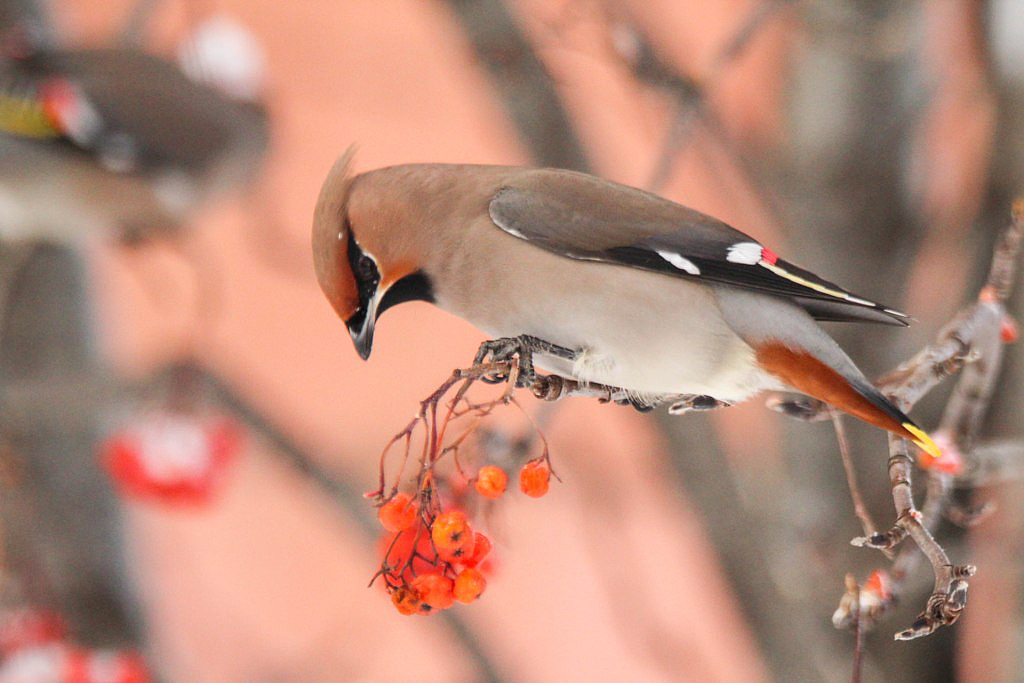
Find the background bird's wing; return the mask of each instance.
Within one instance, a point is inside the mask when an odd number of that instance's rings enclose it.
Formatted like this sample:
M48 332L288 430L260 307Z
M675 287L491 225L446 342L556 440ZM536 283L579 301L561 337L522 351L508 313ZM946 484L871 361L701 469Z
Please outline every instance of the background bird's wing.
M524 172L499 189L490 201L489 212L494 223L505 232L543 248L570 258L620 264L675 276L720 282L788 297L819 320L877 322L906 325L906 315L849 292L832 283L780 259L749 236L716 219L647 192L569 171L541 169Z

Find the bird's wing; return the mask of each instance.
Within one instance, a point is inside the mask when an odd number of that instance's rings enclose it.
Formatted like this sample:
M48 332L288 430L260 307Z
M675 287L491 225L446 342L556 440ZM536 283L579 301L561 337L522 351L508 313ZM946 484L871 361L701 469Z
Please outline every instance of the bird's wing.
M543 248L574 259L605 262L634 267L675 276L724 283L789 297L819 320L864 321L906 325L907 315L857 295L781 259L754 239L716 219L647 192L569 171L541 169L522 172L499 189L488 204L491 220L503 231Z

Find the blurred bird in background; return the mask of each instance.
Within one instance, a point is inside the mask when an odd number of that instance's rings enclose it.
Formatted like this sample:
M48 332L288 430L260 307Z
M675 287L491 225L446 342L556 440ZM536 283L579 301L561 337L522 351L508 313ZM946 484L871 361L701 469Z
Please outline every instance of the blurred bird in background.
M19 496L33 504L7 506L2 523L6 537L32 528L0 568L0 622L5 622L9 606L28 609L44 603L70 616L70 638L97 638L124 647L139 645L139 635L133 625L133 595L108 553L83 535L83 526L98 535L117 533L117 511L92 448L100 425L110 419L113 378L95 352L81 247L99 240L125 245L154 244L180 248L199 280L198 249L190 249L188 223L200 209L218 199L250 187L261 169L271 136L264 96L264 55L252 35L229 17L214 14L191 24L172 58L147 53L140 39L155 3L138 3L125 32L105 46L71 47L59 38L44 3L27 0L0 0L0 452L14 452L32 464L33 475L19 482ZM202 395L192 390L179 411L152 399L150 408L184 431L201 424ZM45 527L72 560L41 576L49 542L34 529ZM18 410L24 386L51 386L52 394L33 411ZM0 663L0 679L14 681L27 659L10 657ZM74 480L81 491L101 491L101 498L61 493L56 480ZM115 616L104 623L87 601L94 600ZM163 471L180 449L175 451L153 466ZM198 299L211 299L209 290L197 285ZM110 473L118 487L126 469ZM66 666L63 649L52 666ZM167 283L158 283L151 292L165 293ZM76 506L73 514L62 510L62 502ZM112 676L109 681L147 680Z
M207 199L252 181L269 142L266 110L260 99L262 59L254 40L228 18L216 17L199 26L180 47L181 65L134 48L65 49L39 37L49 33L35 27L41 23L38 10L18 16L16 9L25 3L19 0L1 10L6 24L1 35L14 41L4 45L0 67L0 239L7 241L29 240L76 241L97 231L112 231L120 237L132 240L175 230Z

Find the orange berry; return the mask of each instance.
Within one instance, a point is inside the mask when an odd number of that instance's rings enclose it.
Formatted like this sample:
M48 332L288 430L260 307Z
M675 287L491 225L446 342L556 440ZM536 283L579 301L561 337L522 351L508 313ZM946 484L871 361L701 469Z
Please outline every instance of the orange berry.
M475 484L475 488L479 494L485 497L495 499L501 496L506 489L508 481L508 476L504 470L494 465L488 465L483 467L479 470Z
M445 609L451 606L454 601L453 591L454 581L440 574L424 574L417 577L412 583L412 589L417 592L420 597L419 609L421 613L426 614Z
M412 580L415 574L434 571L436 556L428 534L421 532L417 533L417 529L408 529L396 535L386 534L380 539L380 552L382 556L387 553L383 560L389 568L387 576L393 584Z
M468 558L463 560L463 564L469 567L475 567L485 558L492 549L492 545L487 536L479 532L475 532L474 537L475 541L472 553Z
M454 582L453 593L456 600L467 604L472 602L478 598L486 588L486 580L481 572L474 568L467 568L458 574Z
M870 575L864 586L864 590L874 592L882 602L892 599L891 584L891 580L888 574L882 570L874 570Z
M399 533L397 535L385 532L381 537L379 543L379 552L384 557L384 561L390 565L399 565L404 564L409 558L412 553L414 544L416 541L415 532L411 530L407 530Z
M473 532L463 511L456 509L437 515L431 527L431 535L433 542L439 553L445 551L453 552L473 542Z
M550 472L550 468L544 459L536 459L528 462L524 465L520 472L520 488L524 494L533 497L540 497L546 494L549 488Z
M420 600L416 592L410 588L403 586L392 592L391 597L393 603L396 608L402 615L410 615L418 613L420 606Z
M392 532L402 531L412 526L417 518L418 508L412 501L409 495L400 492L379 508L378 513L379 520L385 529Z
M1001 323L1000 333L1002 341L1007 344L1016 342L1019 336L1019 331L1015 320L1010 315L1005 315Z
M478 534L471 530L465 535L463 543L453 548L438 550L438 557L447 562L454 563L465 563L467 559L472 557L475 551L475 547L476 539Z

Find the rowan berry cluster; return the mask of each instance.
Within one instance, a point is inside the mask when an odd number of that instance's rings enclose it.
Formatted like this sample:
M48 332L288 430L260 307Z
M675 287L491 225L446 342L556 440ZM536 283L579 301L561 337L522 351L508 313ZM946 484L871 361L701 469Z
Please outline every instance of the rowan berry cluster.
M414 498L403 492L396 493L378 508L378 519L388 534L384 537L382 565L376 577L382 577L393 603L400 613L429 615L451 607L456 601L466 604L473 602L484 592L492 564L488 559L493 546L488 536L474 528L462 507L441 508L437 505L437 487L430 484ZM507 488L508 474L496 465L487 465L480 468L470 481L477 494L491 501L500 498ZM546 459L535 459L524 465L520 472L520 488L527 496L538 497L547 493L551 471Z
M491 542L486 535L473 529L464 511L454 508L436 515L430 523L419 514L418 506L405 494L399 493L380 509L380 518L386 529L395 533L385 549L381 572L394 605L403 614L431 614L450 607L457 601L468 604L477 599L486 587L483 562L491 550ZM395 521L408 525L396 530ZM413 519L409 521L408 510L413 510Z
M387 534L382 540L382 562L371 584L380 577L394 604L402 614L432 614L452 606L455 602L472 603L484 592L493 563L489 557L492 546L489 537L474 527L466 511L492 503L504 495L510 482L507 470L495 464L486 464L468 473L464 467L465 453L482 420L497 407L510 404L518 406L512 395L516 382L510 380L500 397L481 403L471 402L466 393L476 381L496 374L510 378L518 372L514 367L480 365L457 371L422 403L414 419L388 443L380 457L380 488L366 496L378 502L378 517ZM536 498L547 493L552 473L546 440L538 430L542 453L519 468L519 488L525 495ZM402 491L406 466L411 459L417 437L423 440L411 494ZM393 448L402 451L397 474L389 488L386 483L388 457ZM455 436L449 435L449 428L464 417L469 426ZM469 461L494 461L478 448ZM447 393L457 387L453 397L446 402ZM444 458L451 467L441 467Z

